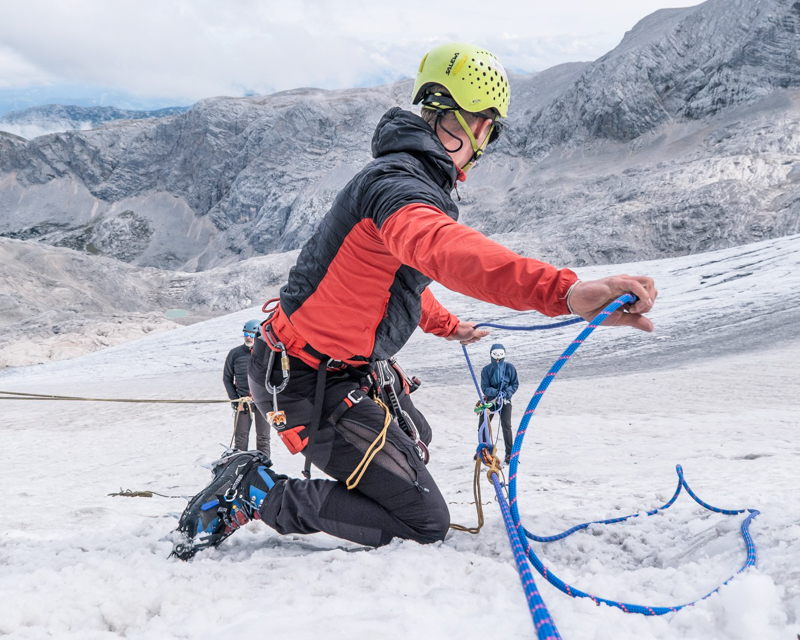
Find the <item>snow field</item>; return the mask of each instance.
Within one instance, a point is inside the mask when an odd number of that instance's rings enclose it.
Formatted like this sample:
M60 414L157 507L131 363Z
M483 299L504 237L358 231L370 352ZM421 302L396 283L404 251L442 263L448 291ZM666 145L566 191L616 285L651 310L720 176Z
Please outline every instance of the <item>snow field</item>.
M0 633L13 638L120 638L291 637L297 640L380 638L535 638L535 634L491 485L482 481L486 525L478 536L453 531L443 543L425 546L402 540L372 551L324 535L284 536L253 522L221 545L185 563L167 558L183 499L108 497L122 488L176 495L194 495L211 477L205 468L230 440L232 417L229 405L153 405L14 401L0 400L0 482L7 504L0 527ZM578 523L652 509L670 498L676 486L675 463L683 466L688 483L700 498L717 507L760 509L750 529L758 551L758 565L697 606L658 618L646 618L565 596L535 573L536 581L564 639L790 639L800 632L800 445L796 439L800 422L800 339L792 322L770 322L767 303L750 310L741 301L766 295L781 320L795 308L799 292L789 266L797 263L798 238L750 247L761 258L751 274L710 290L697 288L712 254L626 267L659 274L663 282L654 335L599 328L550 387L531 423L523 446L518 486L523 525L539 535L558 533ZM664 513L580 532L560 542L534 546L551 571L566 581L599 596L648 605L676 605L700 598L738 570L746 558L739 527L744 517L708 513L684 494ZM252 309L63 362L0 372L0 390L115 397L222 398L222 361ZM424 378L415 400L434 426L431 469L451 507L452 522L473 526L477 520L472 495L475 396L457 344L416 335L399 356L404 368ZM498 331L469 351L477 367L486 363L490 342L503 341L520 372L521 387L514 399L515 425L548 365L578 332L574 326L541 336L511 336ZM487 321L514 315L437 290L437 297L458 314ZM273 438L273 457L277 471L298 477L303 463ZM712 256L726 265L745 258L741 248ZM724 335L727 349L713 339Z

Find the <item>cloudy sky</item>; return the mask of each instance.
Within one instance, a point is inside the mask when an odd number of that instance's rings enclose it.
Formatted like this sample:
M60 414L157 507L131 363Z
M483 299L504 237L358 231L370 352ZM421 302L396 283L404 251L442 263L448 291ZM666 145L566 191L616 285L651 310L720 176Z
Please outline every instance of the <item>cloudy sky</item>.
M538 71L563 62L595 59L610 50L638 20L660 8L694 6L698 0L508 0L504 2L465 0L455 4L425 0L276 0L0 0L0 91L6 100L15 96L35 101L38 94L103 94L124 96L162 104L186 104L207 96L261 94L302 86L329 88L378 85L412 75L427 48L446 41L461 40L481 44L496 53L507 68L521 72Z

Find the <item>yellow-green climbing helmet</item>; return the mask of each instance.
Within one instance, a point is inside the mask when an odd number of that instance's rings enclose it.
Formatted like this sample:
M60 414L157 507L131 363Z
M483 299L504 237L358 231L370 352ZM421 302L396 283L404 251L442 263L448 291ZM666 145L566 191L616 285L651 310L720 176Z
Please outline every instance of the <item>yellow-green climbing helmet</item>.
M502 118L507 118L510 90L506 73L496 56L482 48L464 43L447 43L430 50L421 61L412 96L413 104L419 103L425 95L427 87L433 84L439 84L446 87L452 97L461 109L471 112L477 112L492 108L496 109Z

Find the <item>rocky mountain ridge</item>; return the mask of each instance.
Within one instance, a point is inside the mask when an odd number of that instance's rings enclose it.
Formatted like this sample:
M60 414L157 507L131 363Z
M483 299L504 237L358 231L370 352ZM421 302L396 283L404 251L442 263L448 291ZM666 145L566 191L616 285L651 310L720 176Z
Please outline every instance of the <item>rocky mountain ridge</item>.
M800 3L789 0L710 0L695 7L657 11L637 24L615 49L595 62L563 64L532 76L512 76L512 113L502 137L459 188L461 220L519 252L565 266L581 267L691 254L800 233ZM369 142L379 116L396 104L409 109L410 81L382 87L342 91L299 89L262 97L207 99L182 114L155 119L109 123L92 130L52 134L28 141L0 132L0 237L6 255L0 263L0 299L13 299L21 290L14 274L34 263L44 269L57 247L94 283L93 261L150 293L124 297L133 304L126 313L159 311L159 323L169 305L190 309L196 319L259 302L258 283L282 280L275 271L269 278L246 266L270 253L286 273L291 263L278 257L303 245L343 184L370 159ZM233 268L246 290L230 289L215 310L193 295L173 301L153 283L194 278L212 288ZM97 304L100 322L114 296L81 298L77 289L70 294L82 301L69 311L72 335L90 335L80 318ZM38 318L52 332L57 328L27 293L15 311L7 335L24 335L25 318ZM59 286L57 276L36 285L47 289ZM143 275L149 268L160 270L158 278Z
M538 158L560 145L572 148L597 140L631 141L672 122L710 118L731 107L753 103L766 97L776 90L800 87L800 3L792 0L761 1L743 0L709 0L694 7L659 10L640 21L614 50L584 68L580 76L559 96L544 106L532 119L525 146L525 157Z
M0 237L0 367L21 366L68 358L128 341L150 333L169 329L261 304L276 295L296 257L296 252L259 257L201 273L189 273L136 267L113 259L84 255L73 250ZM239 336L237 327L230 336L234 343Z
M614 50L593 63L565 64L533 76L512 77L512 115L505 135L461 190L463 220L487 233L520 233L540 238L530 250L540 257L572 265L643 259L716 248L798 232L794 165L799 161L797 92L800 85L800 3L787 0L710 0L696 7L658 11L637 24ZM0 234L110 256L136 265L199 271L254 256L298 248L307 239L339 188L367 161L370 136L383 111L397 104L408 107L409 81L383 87L333 92L303 89L257 98L217 98L201 101L188 112L169 118L109 124L90 131L55 134L27 142L0 136ZM622 246L620 227L634 231Z
M122 120L136 120L161 118L184 113L190 107L171 107L154 110L132 110L98 106L88 107L70 105L50 104L5 113L0 116L0 131L27 139L58 132L92 129L107 123Z

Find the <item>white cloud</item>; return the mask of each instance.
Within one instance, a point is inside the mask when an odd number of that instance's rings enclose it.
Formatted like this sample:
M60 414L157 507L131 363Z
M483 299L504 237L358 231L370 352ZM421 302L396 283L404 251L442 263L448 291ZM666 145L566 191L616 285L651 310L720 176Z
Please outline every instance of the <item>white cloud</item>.
M32 84L46 84L52 82L55 78L26 59L18 52L9 47L0 45L0 88L20 86L26 86Z
M422 0L405 0L401 11L397 4L349 0L216 0L28 0L24 3L6 3L0 25L0 82L18 87L45 82L102 86L139 95L184 97L191 99L223 94L240 94L247 90L264 93L302 86L340 88L413 75L420 58L430 46L449 40L474 41L494 50L508 68L524 71L540 70L565 61L595 59L612 48L635 22L663 4L662 0L591 2L587 0L562 0L558 3L527 1L506 2L499 11L484 0L448 5ZM693 2L679 1L670 3L685 6Z

